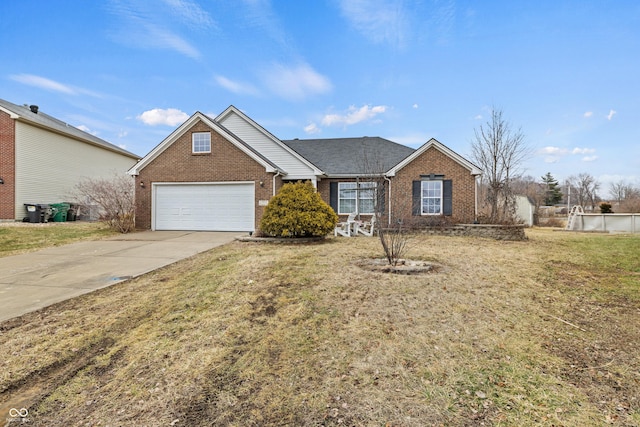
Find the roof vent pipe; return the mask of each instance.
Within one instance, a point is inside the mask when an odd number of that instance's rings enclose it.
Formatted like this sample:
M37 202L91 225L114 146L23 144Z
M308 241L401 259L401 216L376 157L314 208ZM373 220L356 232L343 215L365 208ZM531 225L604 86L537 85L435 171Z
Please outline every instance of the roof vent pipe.
M39 107L36 105L30 105L29 107L31 111L32 112L36 114L38 113L38 111Z

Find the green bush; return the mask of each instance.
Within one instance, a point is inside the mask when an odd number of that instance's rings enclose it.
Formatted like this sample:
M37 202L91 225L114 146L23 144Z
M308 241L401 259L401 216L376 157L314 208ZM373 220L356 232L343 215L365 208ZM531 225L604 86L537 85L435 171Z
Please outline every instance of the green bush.
M335 229L338 217L331 207L323 201L311 182L286 183L280 190L269 202L265 209L260 226L262 233L272 236L283 237L320 237L325 236Z
M613 213L611 204L606 202L602 202L599 206L601 211L601 213Z

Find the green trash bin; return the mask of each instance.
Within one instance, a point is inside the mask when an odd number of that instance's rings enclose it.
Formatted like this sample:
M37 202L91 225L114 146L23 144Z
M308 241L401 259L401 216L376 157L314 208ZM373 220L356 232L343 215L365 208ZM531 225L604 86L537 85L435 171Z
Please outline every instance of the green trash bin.
M66 222L67 218L67 214L71 204L65 203L54 203L56 204L49 204L53 211L53 222Z

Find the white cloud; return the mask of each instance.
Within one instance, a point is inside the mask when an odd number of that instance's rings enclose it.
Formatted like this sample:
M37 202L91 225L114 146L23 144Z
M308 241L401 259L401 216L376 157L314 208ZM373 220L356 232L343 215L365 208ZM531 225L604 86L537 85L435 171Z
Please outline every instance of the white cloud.
M598 156L594 156L596 155L592 156L586 156L582 158L582 161L587 162L592 162L598 159Z
M616 112L618 111L616 111L612 109L611 109L608 115L607 114L607 118L609 121L612 120L613 116L618 113Z
M596 150L591 148L579 148L577 147L573 149L571 153L574 154L590 154L595 153Z
M182 19L185 23L205 28L216 25L211 17L211 16L196 3L186 0L162 0L171 8L172 16L176 16Z
M84 125L80 125L75 127L82 131L95 136L99 134L98 133L97 131L93 131L88 127Z
M416 103L414 103L412 107L412 108L417 109L419 108L418 104Z
M136 118L144 123L144 124L152 126L162 125L171 126L176 126L182 123L190 117L187 114L177 109L170 108L168 109L155 109L145 111Z
M34 75L28 74L21 74L17 75L11 75L9 79L31 86L38 87L43 89L67 94L76 95L76 91L71 87L67 85L42 77Z
M372 107L365 105L357 109L355 106L350 106L347 113L343 114L328 114L323 117L322 122L323 126L343 125L347 126L372 119L376 116L385 112L387 108L386 106L376 106Z
M310 124L304 127L304 131L308 134L316 134L321 133L321 129L315 124L317 123L310 123Z
M217 84L227 90L233 93L241 95L243 94L250 95L258 95L260 91L250 84L234 81L223 76L219 75L214 77Z
M593 112L592 111L589 111L585 112L583 116L586 118L589 118L593 116Z
M480 114L479 114L475 116L474 115L474 120L482 120L483 118L484 117Z
M145 49L161 49L172 50L191 58L198 59L202 56L197 48L192 45L177 32L176 25L179 20L188 23L188 30L199 27L203 28L207 26L203 22L212 22L206 13L196 5L188 1L170 0L164 2L170 6L172 13L163 12L162 8L158 8L156 3L130 2L118 0L111 0L109 10L115 15L121 19L121 26L112 35L115 40L126 46L133 46ZM167 16L172 17L177 16L178 20L167 20ZM198 25L193 24L198 21Z
M563 148L550 146L549 146L542 148L539 152L540 154L555 155L563 155L568 154L568 150Z
M270 38L282 46L287 48L287 36L279 19L277 14L273 10L270 0L240 0L239 5L244 7L241 14L249 25L257 28Z
M312 95L323 94L332 90L332 85L328 78L322 75L317 72L307 64L301 64L290 67L276 63L266 70L263 76L265 83L273 93L286 99L291 100L302 100Z
M32 86L51 91L71 95L89 95L89 96L101 98L102 94L85 89L65 84L40 76L29 74L19 74L15 75L10 75L9 78L20 83L27 85Z
M387 43L397 47L402 47L404 46L409 28L409 23L408 14L405 10L403 0L339 0L339 6L343 15L357 31L370 40L375 43Z

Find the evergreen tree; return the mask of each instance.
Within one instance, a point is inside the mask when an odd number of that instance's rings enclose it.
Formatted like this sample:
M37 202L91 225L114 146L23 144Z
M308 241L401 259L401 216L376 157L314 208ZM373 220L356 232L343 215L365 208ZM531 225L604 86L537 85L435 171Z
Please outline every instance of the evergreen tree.
M542 181L545 186L545 193L544 204L548 206L552 206L558 203L563 199L563 195L559 187L558 181L548 172L545 176L541 177Z

